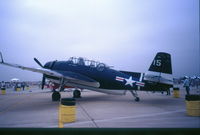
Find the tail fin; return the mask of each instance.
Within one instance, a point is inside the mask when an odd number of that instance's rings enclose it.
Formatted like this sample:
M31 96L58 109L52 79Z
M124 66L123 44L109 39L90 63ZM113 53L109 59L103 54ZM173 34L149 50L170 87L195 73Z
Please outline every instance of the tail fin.
M145 74L144 80L166 84L172 85L173 83L172 68L171 59L171 55L167 53L163 52L158 52L160 53L157 53L150 67L149 66L149 70Z
M168 74L172 74L171 58L171 55L167 53L161 52L159 52L155 57L149 69L149 71L160 72Z

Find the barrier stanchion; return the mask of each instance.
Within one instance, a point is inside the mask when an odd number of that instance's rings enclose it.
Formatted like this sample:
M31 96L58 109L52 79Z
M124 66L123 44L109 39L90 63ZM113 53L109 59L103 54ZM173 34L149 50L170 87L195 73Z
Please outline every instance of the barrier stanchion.
M173 97L178 98L180 97L179 88L173 88Z
M29 86L26 86L26 90L29 90L30 89Z
M200 116L200 95L186 95L185 97L186 107L186 111L187 115L192 116Z
M2 95L5 95L6 93L6 88L4 87L2 87L1 90Z
M20 91L21 89L22 88L18 87L17 86L16 91Z
M63 128L64 127L64 123L66 123L75 122L76 118L76 102L74 98L62 98L60 102L58 114L58 126L59 128Z

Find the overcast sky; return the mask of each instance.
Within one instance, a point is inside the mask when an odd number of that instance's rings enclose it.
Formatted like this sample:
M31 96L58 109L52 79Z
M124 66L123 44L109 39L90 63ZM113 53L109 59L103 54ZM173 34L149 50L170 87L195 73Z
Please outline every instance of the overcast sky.
M196 75L200 75L200 56L199 33L199 0L0 0L0 50L3 54L5 61L12 63L20 64L25 66L40 67L32 60L35 56L43 63L53 60L65 60L72 56L81 56L86 58L100 61L115 67L115 69L120 70L143 72L147 71L153 59L157 52L169 52L172 56L172 64L174 77L178 77L186 75L191 76ZM14 78L18 78L22 80L41 80L41 75L38 73L34 73L0 65L0 81L6 81Z

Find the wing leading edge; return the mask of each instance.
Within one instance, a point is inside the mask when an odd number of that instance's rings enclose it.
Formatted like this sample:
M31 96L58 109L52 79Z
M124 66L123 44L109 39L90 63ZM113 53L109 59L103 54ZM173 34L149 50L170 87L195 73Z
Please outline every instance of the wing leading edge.
M65 82L72 82L78 84L87 86L92 87L98 87L100 86L99 82L96 81L86 76L72 72L66 71L59 71L42 68L40 68L26 67L21 65L8 63L4 62L3 58L1 53L0 52L1 57L1 61L0 64L12 67L19 68L23 70L26 70L34 72L41 73L47 75L56 77L61 79L65 79Z

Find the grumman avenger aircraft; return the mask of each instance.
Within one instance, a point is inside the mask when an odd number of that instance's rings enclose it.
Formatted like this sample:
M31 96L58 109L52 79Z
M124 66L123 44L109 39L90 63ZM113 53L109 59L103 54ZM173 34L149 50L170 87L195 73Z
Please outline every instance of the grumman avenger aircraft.
M169 88L173 87L173 82L171 62L171 58L170 54L163 52L159 52L155 57L147 72L145 73L132 72L122 71L115 70L103 63L97 62L92 60L88 60L80 57L80 58L71 57L69 60L65 61L56 61L58 60L47 62L44 66L34 57L35 62L42 68L35 68L23 66L16 64L12 64L4 62L3 58L1 53L1 60L0 64L31 71L41 73L43 74L42 85L43 90L45 83L45 79L49 80L59 87L59 91L54 90L52 94L52 100L56 101L60 100L60 93L66 86L76 88L73 92L74 99L81 96L81 92L77 89L86 89L104 93L111 94L121 95L125 95L127 91L130 91L135 98L135 102L140 100L137 94L136 90L149 91L160 91L160 92L169 90Z

